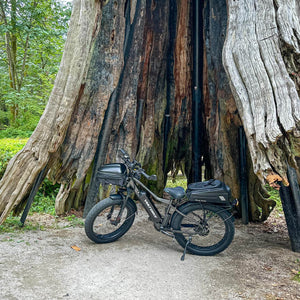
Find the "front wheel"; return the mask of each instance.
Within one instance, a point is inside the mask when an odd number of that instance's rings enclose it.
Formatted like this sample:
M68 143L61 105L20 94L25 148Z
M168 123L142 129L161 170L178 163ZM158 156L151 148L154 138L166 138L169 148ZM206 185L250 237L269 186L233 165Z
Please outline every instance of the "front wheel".
M226 249L232 241L234 236L234 227L233 218L231 214L223 208L221 207L199 203L186 203L179 208L179 210L182 214L175 212L172 219L171 225L175 232L174 234L178 243L190 253L198 255L209 256L219 253Z
M86 234L90 239L96 243L107 243L115 241L125 234L129 230L132 225L135 218L136 206L132 199L128 198L126 205L121 213L121 209L124 202L120 199L115 199L107 198L102 200L93 207L88 214L85 221L85 230Z

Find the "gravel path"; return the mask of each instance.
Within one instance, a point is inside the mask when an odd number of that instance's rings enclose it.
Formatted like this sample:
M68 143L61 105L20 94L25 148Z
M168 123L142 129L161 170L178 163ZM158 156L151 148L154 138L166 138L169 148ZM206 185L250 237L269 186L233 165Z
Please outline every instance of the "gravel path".
M291 252L287 235L281 232L270 234L262 231L262 226L236 224L236 234L233 243L222 253L213 257L201 257L187 254L185 260L181 262L182 249L173 239L157 232L141 213L137 218L133 226L127 234L115 243L98 245L91 242L85 235L83 228L46 229L45 231L30 231L8 234L0 234L0 299L31 299L139 299L265 299L270 300L289 299L300 299L300 283L292 279L294 270L300 270L300 254ZM80 248L79 252L70 247L75 245Z

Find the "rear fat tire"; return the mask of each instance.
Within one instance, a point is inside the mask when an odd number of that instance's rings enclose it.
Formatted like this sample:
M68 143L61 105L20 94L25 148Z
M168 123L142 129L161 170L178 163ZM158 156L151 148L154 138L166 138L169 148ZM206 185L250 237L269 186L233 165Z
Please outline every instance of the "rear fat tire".
M129 230L133 223L135 218L136 206L132 199L128 199L122 215L122 219L119 227L115 227L110 223L110 219L106 219L112 206L119 208L122 204L124 200L112 200L111 198L107 198L102 200L93 207L88 214L85 221L85 230L86 234L90 239L96 243L107 243L114 242L122 236ZM98 233L95 228L96 224L95 223L100 221L98 217L103 214L103 217L101 217L101 223L104 223L98 225L105 227L107 223L112 229L110 232L103 234Z
M235 230L234 225L234 219L232 215L226 210L219 206L207 205L199 203L187 203L178 208L184 215L192 214L196 211L201 211L204 209L210 214L216 215L223 227L224 235L220 234L220 240L214 244L207 246L201 246L201 238L205 239L206 236L203 237L199 235L193 236L191 242L187 244L188 240L188 236L181 233L175 233L175 238L180 245L184 248L186 247L187 251L192 254L204 256L211 256L219 253L225 250L229 246L233 239ZM184 226L182 226L186 218L179 213L175 212L171 221L171 225L174 230L185 230ZM207 223L212 227L214 226L213 219ZM198 237L199 241L199 244L195 243L195 241ZM211 229L212 233L208 233L207 238L211 234L215 234Z

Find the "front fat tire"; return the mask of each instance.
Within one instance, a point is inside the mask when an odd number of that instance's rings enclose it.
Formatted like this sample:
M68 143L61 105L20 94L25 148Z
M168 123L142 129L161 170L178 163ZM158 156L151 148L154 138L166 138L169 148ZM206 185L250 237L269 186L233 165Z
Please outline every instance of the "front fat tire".
M175 238L180 245L184 248L186 247L187 251L192 254L203 256L212 256L217 254L225 250L229 246L233 239L235 230L234 225L234 219L230 213L221 207L210 205L204 205L200 203L187 203L183 205L178 209L185 215L192 214L196 211L204 209L218 216L223 224L224 226L224 235L222 239L215 244L208 246L204 246L198 245L193 242L193 237L191 242L187 246L188 239L183 234L179 233L175 233ZM174 230L182 230L182 224L185 218L179 213L175 212L172 219L171 225ZM197 237L201 239L201 236L197 236Z
M129 230L133 223L135 218L136 206L132 199L128 198L123 214L123 223L120 227L116 228L110 232L105 234L99 234L95 231L94 226L95 221L96 221L98 216L103 213L107 210L109 211L112 206L120 206L123 202L123 200L113 200L110 198L105 198L99 202L91 209L86 218L85 223L85 230L86 234L93 242L98 243L107 243L114 242L122 236ZM109 221L106 217L106 222L110 222ZM105 221L105 219L102 220ZM105 224L102 225L105 226Z

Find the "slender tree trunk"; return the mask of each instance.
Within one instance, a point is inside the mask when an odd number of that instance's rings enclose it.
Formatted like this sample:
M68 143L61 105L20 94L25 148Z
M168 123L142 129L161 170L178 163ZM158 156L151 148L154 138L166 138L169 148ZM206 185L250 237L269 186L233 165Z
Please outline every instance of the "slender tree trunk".
M19 88L17 72L17 50L16 21L16 15L17 11L16 4L16 0L12 0L11 5L10 16L7 16L5 12L3 3L0 4L1 14L1 18L6 27L12 27L10 32L7 31L5 35L5 40L6 52L8 64L8 71L10 82L10 87L16 91L18 91ZM11 123L15 123L18 113L18 105L15 103L10 106L11 118Z

